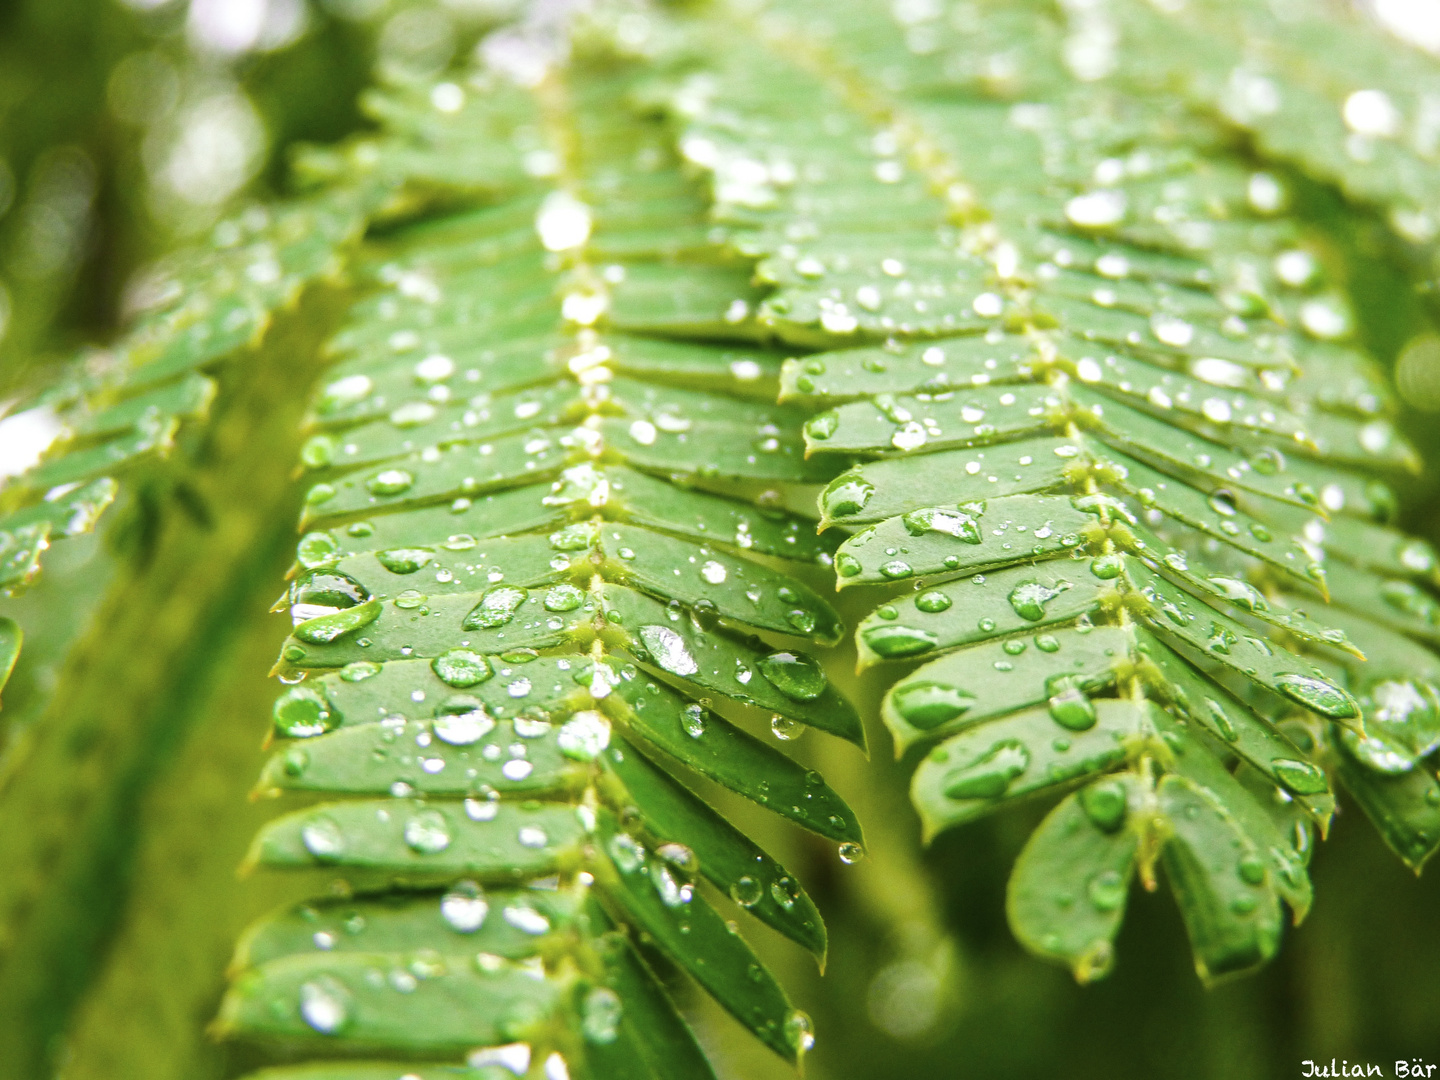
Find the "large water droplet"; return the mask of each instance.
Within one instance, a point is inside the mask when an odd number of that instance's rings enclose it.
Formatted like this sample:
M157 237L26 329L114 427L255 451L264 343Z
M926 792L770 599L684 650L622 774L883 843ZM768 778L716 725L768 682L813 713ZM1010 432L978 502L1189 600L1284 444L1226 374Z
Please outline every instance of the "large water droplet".
M915 600L915 605L918 610L928 613L939 613L951 608L953 601L950 596L943 592L936 590L931 590L919 595Z
M930 730L963 714L974 704L975 698L959 688L943 683L929 681L902 685L893 694L895 709L906 722L921 730Z
M683 676L695 674L699 669L698 664L689 651L683 638L676 632L668 627L657 625L645 625L638 628L638 635L656 664L666 671Z
M1061 690L1049 698L1049 712L1052 718L1063 727L1075 731L1084 731L1094 726L1096 722L1096 712L1093 704L1083 691L1076 687L1071 686Z
M310 619L297 625L292 632L296 638L309 644L329 644L374 622L381 615L382 605L379 599L372 599L362 604L329 614Z
M548 590L543 601L543 606L548 610L554 612L565 612L574 610L580 607L583 602L584 596L581 590L571 584L559 584Z
M325 696L318 690L303 686L295 686L290 688L276 700L273 710L273 717L276 730L282 735L293 738L309 738L332 730L339 724L339 716L331 707Z
M1118 909L1124 901L1126 892L1125 882L1118 871L1112 869L1103 871L1092 878L1087 886L1087 894L1093 907L1100 912L1109 912Z
M430 551L420 548L397 548L376 553L377 560L389 571L398 575L406 575L417 572L433 560L434 554Z
M420 810L406 822L403 833L405 841L410 848L420 854L434 854L444 851L451 844L451 837L446 819L438 810Z
M373 494L379 496L392 496L401 494L410 488L414 483L414 476L409 472L402 469L387 469L366 481L366 488Z
M1276 677L1276 684L1284 694L1306 707L1331 719L1350 719L1360 715L1359 707L1352 697L1339 687L1321 678L1286 673Z
M1030 757L1028 750L1019 741L1007 740L995 744L981 757L967 767L950 772L946 778L944 794L951 799L997 798L1004 794L1011 782L1028 768Z
M940 507L915 510L905 514L901 521L909 534L918 536L930 532L940 532L954 537L970 544L980 544L983 539L979 523L972 514Z
M1038 621L1045 617L1045 606L1064 591L1071 587L1069 582L1059 581L1052 588L1037 581L1019 583L1011 592L1008 598L1012 607L1019 616L1030 621Z
M594 761L609 744L611 735L611 726L608 719L596 710L584 710L576 713L561 727L557 736L557 744L562 754L576 761Z
M608 1044L616 1039L623 1012L622 1001L614 991L604 987L595 987L586 994L581 1007L582 1031L586 1041L597 1044Z
M528 594L525 589L513 586L498 586L487 591L473 610L467 615L462 624L463 630L496 629L509 623L513 618L516 610L525 600Z
M467 649L458 648L447 651L432 659L431 666L437 677L451 687L464 688L479 684L491 678L493 673L490 663L484 655Z
M442 918L453 929L461 933L474 933L480 929L488 915L489 906L482 889L474 882L464 881L457 884L441 898L440 907Z
M827 685L827 678L818 662L804 653L781 651L760 659L758 665L762 673L782 694L794 700L809 701L818 698L824 691Z
M1264 882L1266 875L1266 868L1264 860L1258 855L1254 853L1248 853L1239 859L1237 866L1237 872L1242 881L1251 885L1258 886Z
M856 475L844 475L831 482L822 495L822 506L826 517L839 518L860 513L874 493L874 485Z
M1086 787L1080 792L1079 799L1082 809L1091 822L1104 832L1111 833L1117 831L1124 822L1127 812L1127 794L1123 785L1115 781L1104 781Z
M1328 781L1323 770L1309 762L1292 759L1280 758L1272 760L1271 765L1273 774L1278 781L1291 791L1300 795L1315 795L1328 791Z
M340 1033L350 1022L351 998L348 989L337 979L327 974L301 984L299 991L299 1012L306 1024L320 1034L333 1035Z
M339 825L331 816L321 814L312 818L303 825L301 831L301 841L306 850L319 862L325 863L338 861L345 851L346 845L344 836Z
M760 882L754 878L746 875L740 877L731 885L729 890L731 897L736 903L748 908L759 902L763 894L763 888Z
M297 622L355 607L370 599L370 594L361 583L349 575L333 570L320 570L305 575L292 586L290 593L291 611Z
M438 709L432 725L435 736L447 744L459 746L472 745L494 729L496 722L478 699L467 696L458 696L445 701Z
M685 706L681 715L681 725L686 734L691 738L698 739L704 734L706 726L705 711L703 707L694 703Z
M798 1056L802 1056L813 1048L815 1040L812 1023L809 1016L801 1010L793 1010L785 1020L784 1031L786 1040Z
M896 624L871 626L862 631L862 637L866 645L879 656L889 659L919 654L934 648L938 642L938 636L930 631Z
M1241 579L1224 576L1210 576L1206 580L1232 602L1250 611L1267 611L1270 606L1260 591Z

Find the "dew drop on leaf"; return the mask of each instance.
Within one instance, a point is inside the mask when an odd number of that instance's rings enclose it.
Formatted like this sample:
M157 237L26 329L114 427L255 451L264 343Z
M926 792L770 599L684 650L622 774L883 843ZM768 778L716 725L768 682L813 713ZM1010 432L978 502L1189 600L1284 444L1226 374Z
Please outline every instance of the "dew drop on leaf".
M478 931L484 923L489 910L488 902L482 889L475 882L462 881L450 889L440 900L440 910L442 918L455 931L468 934Z
M431 662L431 667L437 677L451 687L464 688L476 685L485 681L492 677L493 673L490 663L484 655L467 649L455 648L436 656Z
M798 701L810 701L819 697L826 689L827 679L819 663L804 653L780 651L760 659L758 665L762 674L785 696Z
M905 684L893 692L893 699L896 710L902 719L917 729L929 730L960 716L974 704L974 697L962 690L949 684L928 681Z
M449 847L451 840L448 824L443 814L436 810L422 810L410 817L405 824L403 831L404 840L411 849L420 854L437 854Z
M350 1022L351 997L346 987L333 976L323 975L301 984L299 991L299 1012L306 1024L315 1031L324 1035L336 1035L343 1031Z
M944 794L951 799L997 798L1004 794L1011 782L1029 767L1030 754L1023 744L1013 740L1006 740L995 744L971 765L950 772L945 779Z

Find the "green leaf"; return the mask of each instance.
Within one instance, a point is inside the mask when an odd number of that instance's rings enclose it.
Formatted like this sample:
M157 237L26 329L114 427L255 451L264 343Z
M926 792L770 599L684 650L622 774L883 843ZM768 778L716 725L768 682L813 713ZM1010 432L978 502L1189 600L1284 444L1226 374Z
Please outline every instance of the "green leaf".
M1099 522L1092 511L1078 508L1070 498L1020 495L986 501L918 509L865 530L845 541L835 555L839 586L902 580L914 576L968 572L1013 562L1021 554L1036 557L1054 556L1075 548L1086 534L1099 530Z
M1006 912L1014 934L1028 950L1069 965L1080 983L1087 983L1108 974L1114 959L1113 943L1124 917L1126 898L1135 867L1139 837L1136 829L1127 824L1128 804L1138 801L1133 782L1122 777L1103 781L1063 798L1031 835L1015 864L1007 891Z
M1080 721L1060 720L1050 708L1034 709L965 730L934 747L917 768L912 783L912 793L927 839L944 829L988 813L1006 800L1047 791L1112 769L1126 761L1136 742L1156 733L1149 703L1100 698L1089 705L1088 727L1076 729Z
M655 853L684 871L700 873L753 915L812 952L823 963L826 950L825 930L815 905L789 872L716 812L627 745L614 748L602 758L638 806L645 807L644 830L659 843ZM773 883L788 882L795 892L771 889ZM666 843L670 838L685 838L672 850Z
M645 932L763 1043L788 1060L797 1062L802 1052L792 1019L793 1011L782 989L736 932L732 931L687 878L658 852L648 852L606 814L601 820L598 838L608 854L611 868L601 882L601 892L606 901Z
M223 1000L215 1028L222 1035L309 1041L318 1035L328 1047L350 1052L392 1047L419 1054L456 1055L483 1044L516 1042L537 1035L561 1004L561 989L547 979L538 979L528 970L503 960L487 971L468 953L407 961L405 954L356 953L287 956L242 975ZM393 983L399 981L407 990L398 994ZM378 979L369 976L376 971L389 974Z
M19 657L23 640L23 632L18 623L8 617L0 617L0 692L4 689Z
M1162 852L1162 861L1195 951L1197 971L1207 984L1244 972L1268 960L1278 946L1281 923L1278 897L1264 870L1258 851L1222 804L1214 796L1179 775L1162 778L1156 795L1173 834ZM1259 874L1251 866L1260 865Z
M890 659L903 659L1068 622L1098 610L1115 594L1110 579L1097 577L1087 566L1074 562L1064 568L1043 564L1014 567L935 587L903 602L884 606L861 622L857 635L862 669Z

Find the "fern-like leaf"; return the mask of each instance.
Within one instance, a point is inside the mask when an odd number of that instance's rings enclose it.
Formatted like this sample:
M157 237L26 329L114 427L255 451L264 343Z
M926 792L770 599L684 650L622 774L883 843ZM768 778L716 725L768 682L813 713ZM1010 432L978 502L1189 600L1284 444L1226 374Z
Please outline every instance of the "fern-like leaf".
M1225 130L1169 100L1118 93L1083 67L1081 11L1068 24L1042 5L981 4L963 21L861 3L840 12L799 2L774 6L743 28L717 21L694 28L706 60L677 79L668 102L686 158L712 173L716 216L777 290L760 315L781 339L829 350L787 361L782 396L818 411L805 425L809 451L853 463L822 496L823 524L848 532L835 557L839 586L913 584L860 623L860 665L922 662L888 691L882 712L901 753L921 747L912 795L930 836L1025 796L1071 791L1031 839L1011 883L1010 919L1021 941L1092 979L1108 970L1129 880L1163 865L1183 911L1202 977L1215 979L1263 962L1278 944L1282 899L1300 919L1311 901L1304 863L1334 809L1326 763L1338 771L1402 857L1417 867L1434 848L1434 776L1416 762L1434 746L1436 658L1406 636L1431 640L1432 551L1387 525L1395 499L1375 475L1403 475L1417 460L1390 423L1391 401L1375 366L1349 342L1351 321L1298 226L1258 189L1279 180L1254 173L1227 148ZM1184 68L1193 54L1170 43L1162 54Z
M274 706L278 746L260 787L299 802L255 839L254 865L339 874L352 895L280 913L254 928L241 948L218 1030L309 1054L386 1054L562 1073L579 1060L591 1076L710 1076L709 1068L639 950L642 942L688 973L776 1053L795 1061L808 1045L808 1024L709 897L704 881L822 959L827 943L819 913L794 876L699 798L674 773L703 776L843 845L862 843L855 816L822 780L732 723L737 707L865 743L857 715L807 654L757 635L834 644L843 633L837 614L784 564L829 564L831 545L781 505L785 488L827 479L827 466L805 458L797 409L771 405L783 355L760 344L748 264L725 257L705 238L702 200L669 153L664 125L639 119L626 102L637 73L597 23L566 66L523 86L494 68L465 82L399 88L371 105L387 125L374 150L377 171L405 180L395 207L473 161L512 163L485 198L446 196L376 223L351 268L357 297L329 347L332 363L303 455L312 477L289 608L296 623L277 669L292 684ZM406 157L414 141L444 148L435 176Z

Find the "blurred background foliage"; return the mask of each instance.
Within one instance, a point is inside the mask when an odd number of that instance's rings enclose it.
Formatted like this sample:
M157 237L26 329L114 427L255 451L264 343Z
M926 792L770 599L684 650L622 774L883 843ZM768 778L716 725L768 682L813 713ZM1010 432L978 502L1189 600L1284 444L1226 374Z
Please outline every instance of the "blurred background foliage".
M754 930L796 1000L813 1015L820 1040L806 1063L810 1078L1033 1077L1239 1080L1302 1075L1302 1059L1392 1062L1418 1057L1440 1064L1440 880L1414 879L1381 845L1357 811L1345 806L1314 862L1318 905L1262 974L1206 992L1194 976L1182 926L1166 891L1133 901L1111 978L1088 989L1020 951L1004 923L1004 886L1010 865L1044 807L972 824L921 850L901 771L888 763L888 739L875 729L873 761L813 738L794 745L849 799L866 825L871 856L855 867L838 867L829 847L719 794L724 809L803 875L831 927L832 952L825 978L797 949ZM298 142L329 142L365 125L357 100L377 62L436 70L473 45L517 0L0 0L0 415L43 366L113 334L156 257L204 231L238 198L285 193L288 154ZM0 940L0 1077L34 1077L31 1062L65 1078L217 1078L237 1075L247 1061L206 1038L233 938L254 915L287 898L296 886L235 879L234 869L263 811L245 801L261 759L258 745L273 687L264 674L286 627L259 604L234 613L227 639L214 645L208 689L166 703L178 716L114 823L74 904L90 932L66 951L64 978L18 970L42 962L16 942ZM1440 341L1433 329L1440 299L1417 291L1409 254L1382 223L1293 178L1349 286L1366 341L1396 372L1410 434L1432 463L1440 462ZM115 572L98 541L57 552L45 585L6 607L31 627L34 661L7 691L6 741L43 706L57 673L43 665L77 635L92 609L56 599ZM698 1031L726 1075L751 1080L788 1075L788 1070L697 996ZM1419 46L1440 50L1440 1L1374 0L1371 12ZM1434 465L1409 496L1410 527L1440 542L1440 507ZM872 718L881 687L849 676L852 656L840 649L831 670ZM286 536L255 572L273 584L286 563ZM0 788L12 773L0 749Z

